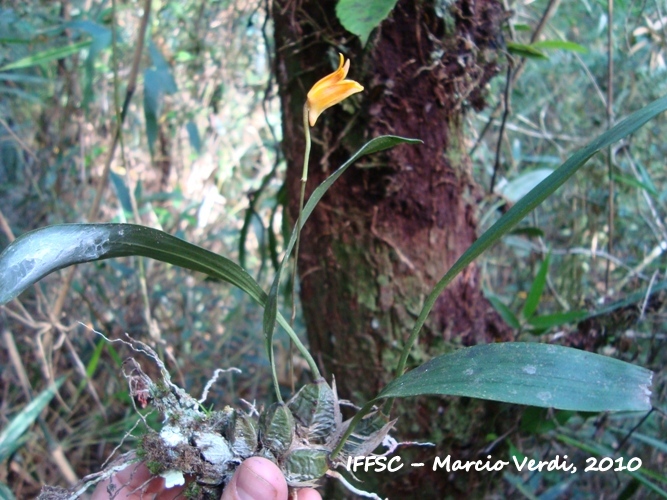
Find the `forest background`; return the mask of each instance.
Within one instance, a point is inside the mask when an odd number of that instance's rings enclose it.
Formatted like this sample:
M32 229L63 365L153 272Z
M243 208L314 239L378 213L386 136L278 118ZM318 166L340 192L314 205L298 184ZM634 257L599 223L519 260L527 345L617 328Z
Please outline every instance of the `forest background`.
M294 218L294 173L288 166L300 158L299 118L288 110L292 94L305 96L306 85L335 69L339 49L353 52L351 76L363 73L368 93L332 112L332 119L314 128L315 184L354 140L356 116L385 117L376 89L394 86L366 52L414 14L433 11L467 52L447 61L448 45L433 46L432 63L410 72L435 108L456 112L412 130L412 137L427 140L446 128L447 169L456 163L455 186L461 198L437 199L454 221L456 241L442 240L449 248L402 247L394 232L384 230L395 217L382 202L398 193L423 194L386 164L419 160L400 146L396 157L373 158L359 164L350 184L323 201L340 219L315 219L305 228L300 272L303 310L295 320L327 377L335 374L343 395L359 404L385 382L396 361L395 347L418 312L430 279L389 292L386 274L366 276L363 266L340 259L356 257L349 239L331 256L316 245L347 227L363 241L383 248L403 275L414 276L440 252L445 270L469 243L565 159L625 116L666 93L667 11L659 2L527 2L504 5L485 1L487 18L473 9L468 18L480 21L462 37L458 22L467 16L468 2L400 3L364 45L339 25L333 2L157 1L96 2L92 1L24 2L2 1L0 32L0 248L27 231L54 223L95 221L139 223L164 230L235 260L268 290ZM407 494L428 484L436 491L490 491L544 498L620 491L624 497L666 494L665 366L664 253L666 246L665 116L661 116L592 160L579 174L480 259L466 276L471 286L456 284L436 311L426 346L413 354L410 367L457 346L498 339L539 340L582 348L645 366L656 372L654 404L659 409L645 418L614 414L588 415L450 398L406 403L397 438L438 442L438 452L401 448L406 460L426 461L448 449L463 459L484 452L544 459L566 454L582 463L587 456L642 457L645 474L607 472L569 477L548 473L424 477L413 472L394 479L390 490ZM4 427L54 379L67 376L57 396L2 463L0 482L18 498L34 497L42 484L66 485L99 468L116 446L131 450L137 440L125 437L137 420L120 366L129 353L103 340L92 328L116 339L125 332L159 347L176 382L198 394L216 368L239 367L244 373L224 376L209 396L217 406L270 399L269 366L263 351L262 311L235 288L152 260L134 258L103 261L56 273L0 311L2 329L0 426ZM292 366L298 383L308 379L308 366L291 354L287 338L276 336L278 372L286 394L290 393ZM407 36L388 65L403 68L422 47ZM294 18L333 29L333 38L292 28ZM364 333L339 311L369 311ZM368 193L355 190L354 180L381 172ZM378 491L387 479L367 478L368 489ZM290 305L292 280L286 280L283 303ZM449 63L463 68L460 88ZM353 270L354 284L334 276ZM144 50L137 51L143 22L146 32ZM399 295L404 307L384 307ZM347 205L350 198L365 200L360 208ZM313 286L306 278L326 269ZM122 135L114 134L123 110ZM334 303L320 288L342 298ZM291 52L296 35L304 45ZM477 72L467 66L474 52ZM159 427L157 414L148 421Z

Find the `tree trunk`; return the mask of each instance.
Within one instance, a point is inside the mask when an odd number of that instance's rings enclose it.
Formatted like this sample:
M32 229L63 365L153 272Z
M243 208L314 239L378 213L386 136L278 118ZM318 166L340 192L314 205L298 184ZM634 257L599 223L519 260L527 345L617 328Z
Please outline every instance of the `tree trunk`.
M504 11L494 0L459 0L445 12L435 12L439 2L400 0L389 18L372 35L365 48L340 26L335 15L335 1L274 0L276 69L283 114L283 148L286 156L290 217L296 221L304 147L302 109L309 87L336 67L339 51L352 60L349 77L363 84L365 91L322 113L314 129L307 195L367 140L385 133L422 139L423 145L405 145L362 159L336 182L304 227L299 260L301 298L311 350L329 379L334 374L341 396L360 404L375 395L393 376L402 349L426 295L476 237L476 203L482 192L474 182L462 128L464 110L483 108L485 84L499 71L495 58ZM458 345L468 345L509 339L509 333L481 294L478 269L470 265L441 296L424 328L410 362L413 367ZM473 425L471 413L483 423L490 406L474 404L475 410L461 408L470 404L448 398L444 412L442 400L431 399L423 408L410 401L410 415L402 428L401 439L438 435L450 445L476 452L481 426Z

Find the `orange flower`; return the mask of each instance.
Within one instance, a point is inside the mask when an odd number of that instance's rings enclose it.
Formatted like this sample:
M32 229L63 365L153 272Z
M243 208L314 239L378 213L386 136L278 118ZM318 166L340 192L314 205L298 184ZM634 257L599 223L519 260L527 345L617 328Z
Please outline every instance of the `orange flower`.
M308 120L311 127L315 125L317 119L323 111L339 103L348 97L364 90L363 86L354 81L345 79L349 70L350 64L350 60L345 61L343 55L339 53L340 59L339 68L334 72L318 81L311 89L307 95Z

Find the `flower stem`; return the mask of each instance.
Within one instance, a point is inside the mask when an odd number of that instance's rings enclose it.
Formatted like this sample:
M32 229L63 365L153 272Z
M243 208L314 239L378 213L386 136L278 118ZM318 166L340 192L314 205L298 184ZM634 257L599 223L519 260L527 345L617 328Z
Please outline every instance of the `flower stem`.
M303 120L305 140L305 145L303 169L302 173L299 206L298 216L296 225L297 237L295 245L294 258L294 265L292 279L292 302L291 323L293 324L296 314L296 305L295 296L297 269L300 241L300 233L301 219L304 205L305 191L308 174L308 169L311 146L311 140L309 123L308 118L308 106L304 103L303 112Z

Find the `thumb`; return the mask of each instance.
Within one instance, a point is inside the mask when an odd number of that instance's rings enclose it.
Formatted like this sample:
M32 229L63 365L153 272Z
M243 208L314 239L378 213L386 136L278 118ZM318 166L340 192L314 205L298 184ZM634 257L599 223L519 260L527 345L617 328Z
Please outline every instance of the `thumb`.
M240 465L229 483L226 487L222 495L221 500L287 500L288 496L288 491L286 482L282 473L278 467L269 460L261 457L251 457L245 461Z

